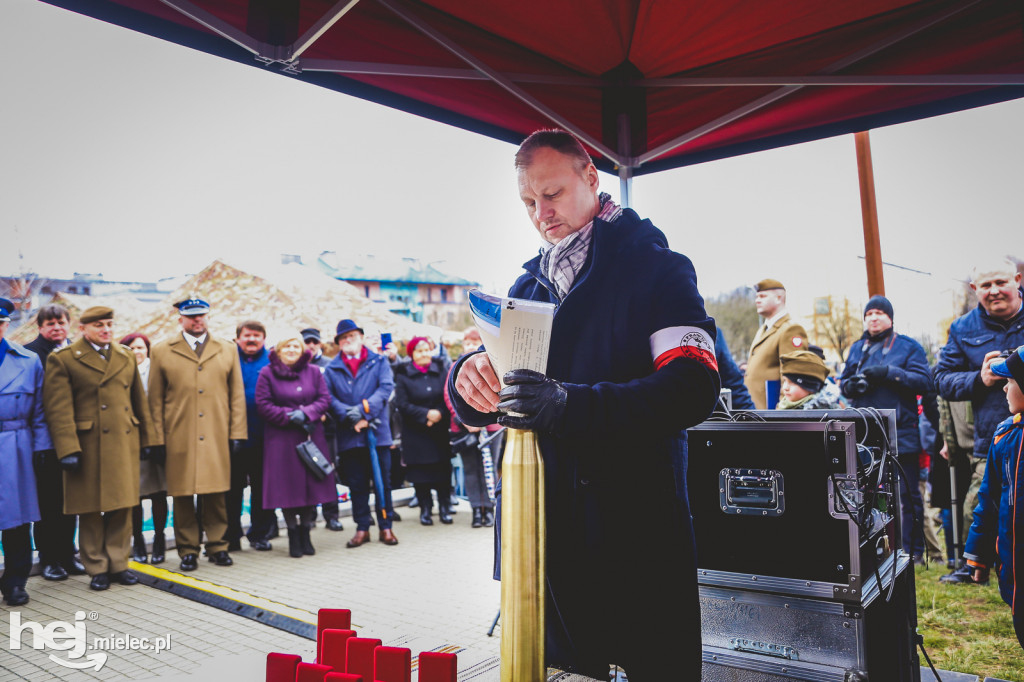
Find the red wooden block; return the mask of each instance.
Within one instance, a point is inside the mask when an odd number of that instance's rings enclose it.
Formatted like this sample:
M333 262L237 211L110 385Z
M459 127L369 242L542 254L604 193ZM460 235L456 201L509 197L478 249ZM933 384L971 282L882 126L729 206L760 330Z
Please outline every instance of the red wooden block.
M359 675L347 673L332 672L327 674L324 679L324 682L363 682L363 677Z
M411 682L411 650L406 648L387 647L381 646L374 651L374 676L375 682Z
M296 671L295 682L324 682L325 676L332 671L332 667L313 663L307 663L303 662L298 664Z
M322 641L322 631L329 628L347 630L351 629L351 611L347 609L325 609L318 610L317 639L317 661L320 660Z
M292 654L274 653L267 653L266 675L265 682L295 682L296 668L301 661L301 656Z
M347 665L346 672L362 675L365 680L370 681L374 680L374 650L381 645L381 640L366 638L353 637L348 639L347 646Z
M421 652L418 658L419 682L457 682L457 654L432 652Z
M350 638L356 637L356 632L352 630L328 628L323 631L321 639L321 656L319 662L332 668L334 672L343 673L347 671L347 643Z

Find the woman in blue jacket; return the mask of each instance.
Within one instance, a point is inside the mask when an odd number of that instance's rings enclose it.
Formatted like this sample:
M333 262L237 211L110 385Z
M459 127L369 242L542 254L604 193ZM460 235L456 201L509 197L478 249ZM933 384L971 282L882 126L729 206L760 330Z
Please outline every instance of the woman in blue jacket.
M30 523L40 519L33 465L33 455L53 448L43 413L42 400L43 368L37 355L4 338L8 329L14 307L11 301L0 297L0 482L0 525L4 557L4 571L0 581L0 591L9 606L23 605L30 600L25 589L31 565Z

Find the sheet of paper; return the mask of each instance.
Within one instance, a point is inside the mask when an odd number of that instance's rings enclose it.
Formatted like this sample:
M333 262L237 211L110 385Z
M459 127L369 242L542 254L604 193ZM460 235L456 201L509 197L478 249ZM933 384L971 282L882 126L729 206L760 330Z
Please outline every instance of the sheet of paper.
M469 295L470 306L490 360L500 380L510 369L527 369L546 373L552 323L555 308L554 304L502 297L484 293L478 290L470 290Z

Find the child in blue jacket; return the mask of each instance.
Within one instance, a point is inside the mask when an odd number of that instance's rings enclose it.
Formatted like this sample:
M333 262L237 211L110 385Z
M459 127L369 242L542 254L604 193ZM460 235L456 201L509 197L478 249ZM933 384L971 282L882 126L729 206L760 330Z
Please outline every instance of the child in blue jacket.
M989 367L994 374L1008 379L1004 391L1012 416L998 425L989 448L986 467L964 553L967 563L975 569L974 579L981 582L990 567L997 568L1001 596L1011 608L1014 627L1019 641L1024 649L1024 506L1020 503L1024 488L1024 406L1024 345L994 363Z

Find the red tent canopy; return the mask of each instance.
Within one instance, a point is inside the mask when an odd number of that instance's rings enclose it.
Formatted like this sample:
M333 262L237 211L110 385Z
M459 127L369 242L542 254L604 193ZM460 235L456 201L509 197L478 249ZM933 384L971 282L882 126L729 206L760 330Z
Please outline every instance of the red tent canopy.
M559 126L572 130L592 148L599 167L624 177L916 119L1024 96L1024 11L1019 0L860 0L856 2L717 0L655 0L520 0L511 3L462 0L88 0L46 0L58 6L201 50L514 143L537 128Z

